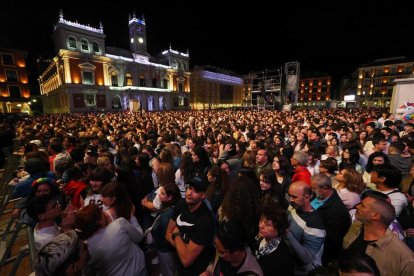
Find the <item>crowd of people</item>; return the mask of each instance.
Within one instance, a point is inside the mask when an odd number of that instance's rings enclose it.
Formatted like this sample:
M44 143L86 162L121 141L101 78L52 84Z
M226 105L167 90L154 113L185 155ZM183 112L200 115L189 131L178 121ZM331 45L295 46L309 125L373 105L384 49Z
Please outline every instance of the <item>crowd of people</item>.
M37 253L33 266L36 275L50 275L60 273L71 275L346 275L363 271L367 275L414 275L414 123L398 120L394 115L379 109L303 109L285 111L239 109L228 110L148 112L143 114L128 112L43 115L1 124L1 135L9 139L2 145L5 158L10 154L10 137L23 152L22 167L16 173L16 178L9 184L14 186L13 197L21 199L13 211L14 215L33 227Z

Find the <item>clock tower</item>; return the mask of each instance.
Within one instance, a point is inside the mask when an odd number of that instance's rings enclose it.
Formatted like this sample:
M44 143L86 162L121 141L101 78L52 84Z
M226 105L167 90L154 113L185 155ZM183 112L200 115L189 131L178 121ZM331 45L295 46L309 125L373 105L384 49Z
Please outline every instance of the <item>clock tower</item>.
M130 48L132 53L143 55L148 55L147 52L146 30L145 20L144 17L141 19L137 18L134 10L133 15L133 16L129 18L129 28Z

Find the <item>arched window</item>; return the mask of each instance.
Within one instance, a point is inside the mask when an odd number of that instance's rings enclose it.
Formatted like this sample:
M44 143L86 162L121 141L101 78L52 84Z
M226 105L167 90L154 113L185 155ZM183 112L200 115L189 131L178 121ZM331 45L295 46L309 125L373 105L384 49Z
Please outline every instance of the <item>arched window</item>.
M93 42L93 52L96 53L100 53L99 44L97 42Z
M125 76L125 80L126 86L131 86L133 85L133 81L132 76L131 74L126 74Z
M112 72L111 75L111 80L112 86L118 86L118 77L116 73L117 72Z
M174 60L172 60L172 65L171 63L172 68L177 69L177 62L174 58Z
M68 38L69 49L76 49L77 47L75 38L71 37Z
M82 51L89 51L89 47L88 42L86 39L81 39L81 47Z

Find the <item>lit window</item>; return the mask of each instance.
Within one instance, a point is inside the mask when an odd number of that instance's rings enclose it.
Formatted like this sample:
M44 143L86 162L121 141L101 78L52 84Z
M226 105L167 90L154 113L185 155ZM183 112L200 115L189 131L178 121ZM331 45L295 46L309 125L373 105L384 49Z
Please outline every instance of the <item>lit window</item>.
M131 86L133 85L133 81L132 76L131 74L126 74L125 78L126 86Z

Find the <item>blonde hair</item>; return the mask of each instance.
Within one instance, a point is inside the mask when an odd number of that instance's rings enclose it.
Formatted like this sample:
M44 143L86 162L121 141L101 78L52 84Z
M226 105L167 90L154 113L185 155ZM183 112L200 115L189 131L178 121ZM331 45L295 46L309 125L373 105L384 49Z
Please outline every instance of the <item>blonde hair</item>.
M246 168L255 168L256 162L256 154L254 151L250 150L246 150L244 154L243 155L242 162L242 166Z
M97 162L97 166L103 166L104 164L105 163L109 161L112 164L111 160L109 160L111 159L105 156L100 156L102 157L98 157Z
M358 194L361 195L364 190L365 190L366 186L360 173L358 173L355 169L351 168L347 168L345 169L344 170L344 175L343 173L345 187L350 191Z

